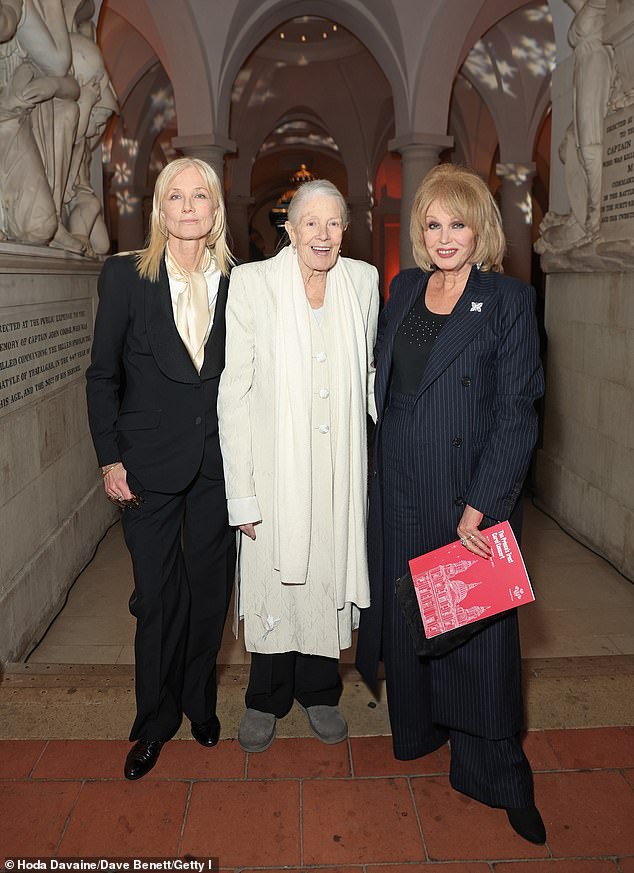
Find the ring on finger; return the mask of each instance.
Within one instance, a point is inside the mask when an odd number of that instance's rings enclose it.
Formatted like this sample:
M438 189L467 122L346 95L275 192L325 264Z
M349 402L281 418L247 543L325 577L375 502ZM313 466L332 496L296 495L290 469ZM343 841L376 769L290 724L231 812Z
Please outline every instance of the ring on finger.
M466 547L468 541L466 537L462 537L461 536L460 541L463 547Z
M475 538L475 536L476 535L472 534L467 537L468 540L471 540Z

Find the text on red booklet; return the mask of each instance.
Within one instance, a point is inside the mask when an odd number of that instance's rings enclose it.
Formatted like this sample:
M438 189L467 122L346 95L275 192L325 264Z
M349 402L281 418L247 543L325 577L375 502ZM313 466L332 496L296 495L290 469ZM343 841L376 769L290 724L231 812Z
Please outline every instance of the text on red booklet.
M534 601L534 594L517 541L507 521L481 531L490 541L492 556L487 560L470 552L458 541L410 560L409 565L426 635L428 639L479 619L486 615L491 616L520 605Z

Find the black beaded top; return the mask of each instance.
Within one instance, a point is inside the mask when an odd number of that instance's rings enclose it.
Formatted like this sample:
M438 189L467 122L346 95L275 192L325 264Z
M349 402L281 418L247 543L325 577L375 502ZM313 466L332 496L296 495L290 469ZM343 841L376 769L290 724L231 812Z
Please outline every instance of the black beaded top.
M413 395L417 392L433 346L449 315L433 313L426 307L424 290L419 296L402 323L395 337L391 379L391 390L398 393Z

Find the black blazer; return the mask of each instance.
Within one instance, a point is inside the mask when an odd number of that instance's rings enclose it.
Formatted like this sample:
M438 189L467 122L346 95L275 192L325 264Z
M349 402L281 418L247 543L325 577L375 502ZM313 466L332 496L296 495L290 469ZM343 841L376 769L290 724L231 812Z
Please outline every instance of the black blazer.
M98 284L99 299L90 364L86 374L89 424L100 466L119 460L146 489L173 494L184 489L200 470L210 478L223 478L216 407L219 379L224 366L225 324L228 278L221 275L212 329L206 344L203 366L199 375L180 337L174 321L169 282L163 260L158 281L143 280L137 273L135 255L112 256L105 262Z
M533 404L544 388L535 311L535 289L501 273L479 271L473 268L463 293L435 343L419 385L412 419L422 480L418 484L425 521L421 554L457 539L456 527L467 503L485 514L483 527L511 517L518 500L537 437L537 416ZM375 433L375 465L370 492L369 537L371 608L362 611L356 663L370 685L374 683L380 653L383 594L383 522L380 467L382 418L387 404L394 343L398 329L431 275L416 268L403 271L392 282L390 297L382 314L375 354L376 369L375 394L378 415Z

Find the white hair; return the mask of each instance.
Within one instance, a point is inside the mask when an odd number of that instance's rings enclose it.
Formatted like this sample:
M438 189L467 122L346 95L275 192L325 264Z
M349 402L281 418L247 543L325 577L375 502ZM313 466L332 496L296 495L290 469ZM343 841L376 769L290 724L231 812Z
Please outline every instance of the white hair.
M306 202L309 200L319 196L332 197L339 203L342 223L344 228L348 225L349 221L348 208L344 197L334 184L328 180L324 179L318 179L303 183L293 196L288 207L287 216L289 223L295 228L298 223Z

